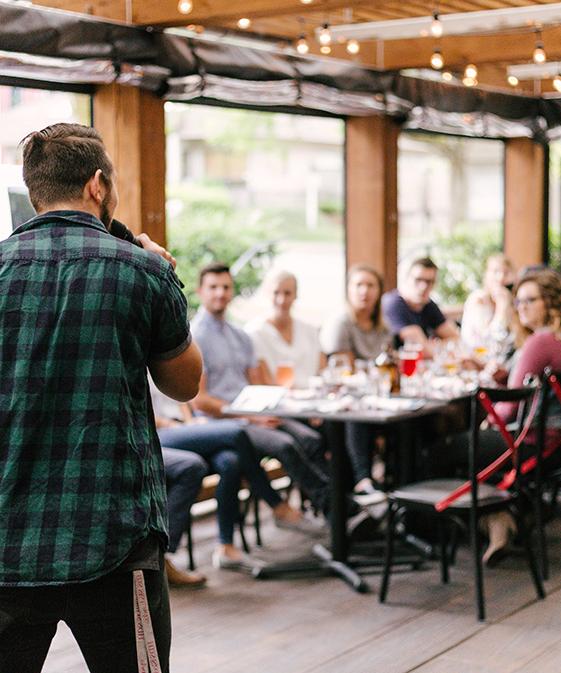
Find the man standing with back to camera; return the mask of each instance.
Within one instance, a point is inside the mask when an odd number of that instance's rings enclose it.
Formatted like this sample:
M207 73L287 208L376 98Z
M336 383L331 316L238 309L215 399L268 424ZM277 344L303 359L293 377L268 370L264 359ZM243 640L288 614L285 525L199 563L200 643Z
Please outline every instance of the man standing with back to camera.
M60 619L71 628L92 673L137 673L140 661L150 660L154 671L169 671L170 623L169 605L162 553L167 542L164 468L148 394L147 366L157 386L167 395L183 402L196 394L201 371L200 352L191 340L184 296L165 251L145 237L142 241L160 257L109 234L112 217L118 202L112 163L96 130L76 124L55 124L23 139L23 173L37 215L0 244L0 570L0 673L39 673Z

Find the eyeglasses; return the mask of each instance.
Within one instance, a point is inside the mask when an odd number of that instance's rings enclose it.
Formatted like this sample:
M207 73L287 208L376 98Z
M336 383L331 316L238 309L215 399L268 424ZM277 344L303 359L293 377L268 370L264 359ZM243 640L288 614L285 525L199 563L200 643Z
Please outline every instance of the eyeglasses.
M535 302L543 298L539 296L535 296L537 297L529 297L521 299L515 299L514 301L514 305L517 309L521 306L529 306Z

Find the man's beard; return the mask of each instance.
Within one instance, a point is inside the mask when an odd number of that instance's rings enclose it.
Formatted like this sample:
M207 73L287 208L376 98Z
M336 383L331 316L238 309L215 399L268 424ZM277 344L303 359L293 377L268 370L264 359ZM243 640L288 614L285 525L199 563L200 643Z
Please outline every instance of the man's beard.
M113 219L109 212L109 206L111 195L109 190L104 197L100 205L100 214L99 218L104 225L109 232L112 220Z

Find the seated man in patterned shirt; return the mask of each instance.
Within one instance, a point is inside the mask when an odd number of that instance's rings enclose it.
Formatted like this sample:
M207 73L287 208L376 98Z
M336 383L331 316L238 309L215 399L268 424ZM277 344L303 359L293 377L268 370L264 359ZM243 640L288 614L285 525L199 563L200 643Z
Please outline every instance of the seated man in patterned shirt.
M96 130L77 124L56 124L29 135L23 142L23 175L38 216L20 226L0 246L0 510L0 672L40 671L60 620L67 622L91 670L136 673L140 662L159 657L163 673L169 672L170 614L163 555L168 540L164 465L148 396L147 367L160 390L182 402L197 394L201 370L201 355L191 339L185 298L166 253L159 256L110 235L111 221L118 202L113 165Z

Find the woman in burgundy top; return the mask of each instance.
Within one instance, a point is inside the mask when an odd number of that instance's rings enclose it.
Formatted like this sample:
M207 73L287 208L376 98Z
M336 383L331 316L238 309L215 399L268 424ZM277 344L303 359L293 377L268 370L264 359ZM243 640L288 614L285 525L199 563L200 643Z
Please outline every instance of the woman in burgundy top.
M548 365L555 371L561 371L561 276L550 268L528 273L519 280L514 290L518 324L513 328L517 334L517 358L508 380L509 387L522 387L528 376L541 376ZM506 512L488 516L489 544L483 558L487 565L492 565L503 557L510 537L515 530L515 520ZM504 452L506 447L497 429L491 428L481 433L479 468L483 468ZM456 472L466 472L469 440L466 433L454 439L449 455ZM517 412L517 403L502 403L496 406L497 413L506 422L514 420ZM561 429L546 430L546 449L561 446ZM532 445L535 440L535 434L530 433L520 450L521 460L533 453ZM545 461L549 467L561 463L561 451L557 451Z

